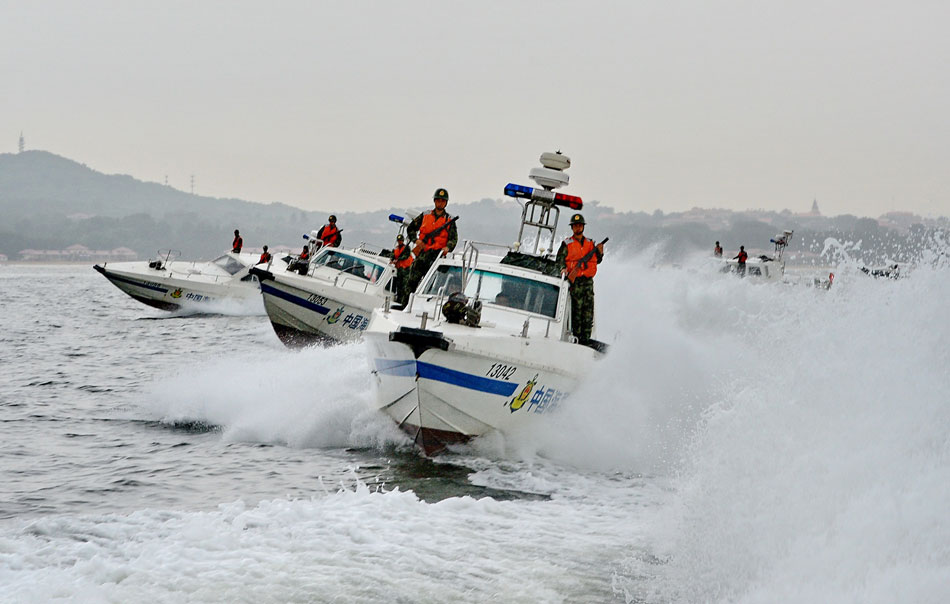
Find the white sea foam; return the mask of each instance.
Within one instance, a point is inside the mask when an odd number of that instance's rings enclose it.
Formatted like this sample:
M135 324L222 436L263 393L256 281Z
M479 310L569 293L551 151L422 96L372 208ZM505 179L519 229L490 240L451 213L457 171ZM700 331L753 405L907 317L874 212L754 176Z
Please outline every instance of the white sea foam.
M138 546L166 559L218 553L228 575L246 572L238 556L223 545L192 549L191 525L219 526L208 542L229 543L280 576L280 561L297 554L296 576L323 576L336 562L320 552L270 544L297 535L345 558L338 580L290 578L266 599L304 599L318 589L357 602L383 593L352 586L363 574L388 586L395 600L423 575L417 601L465 600L564 601L579 593L558 580L558 560L568 559L576 578L585 558L610 568L615 593L628 601L741 602L942 602L950 584L950 438L950 346L946 300L950 294L950 272L938 252L906 280L874 280L847 265L840 268L832 290L752 283L690 267L654 269L650 253L604 263L597 278L598 334L613 348L556 419L521 442L487 439L468 450L467 463L477 469L471 480L490 487L549 494L552 501L487 502L458 499L430 506L405 493L365 493L358 489L308 502L266 502L251 511L226 508L211 516L174 515L166 552L158 542ZM182 370L156 387L150 396L155 414L169 421L206 421L223 427L225 439L287 443L298 448L398 441L396 429L370 410L368 377L362 350L356 345L325 350L272 351L264 357L228 357ZM15 583L30 596L64 581L83 583L82 572L36 567L36 581ZM151 570L137 551L124 551L116 560L143 560L108 594L133 597ZM201 586L212 571L171 564L171 571L185 573L187 600L210 595ZM240 541L231 532L235 517L260 517L264 528ZM459 557L444 559L426 540L438 539ZM249 587L240 581L208 599L224 599ZM469 591L457 593L447 576L457 573ZM467 531L481 529L501 541L495 546ZM412 549L431 564L402 564ZM135 522L118 516L105 524ZM149 532L165 521L150 519Z
M950 270L922 266L908 280L873 280L856 271L845 271L830 291L753 285L735 280L700 279L680 281L679 289L663 286L670 278L655 279L660 295L649 316L659 337L640 340L661 357L683 350L646 383L668 382L648 399L683 417L682 407L694 400L703 417L685 443L674 484L677 492L650 541L653 552L669 562L660 566L635 554L628 559L627 593L631 597L659 593L675 601L786 602L942 602L950 588L950 522L946 510L950 495L950 346L950 318L945 307L950 291ZM651 429L668 443L669 423L648 421L634 430ZM650 376L636 366L643 358L628 355L630 375ZM657 287L629 294L655 299ZM641 573L653 574L657 580L644 582Z
M224 438L232 441L279 443L299 448L314 447L377 446L389 442L405 442L404 438L389 419L374 411L370 402L370 381L365 356L359 343L330 348L310 347L302 350L272 349L265 352L221 356L200 364L180 368L177 373L153 384L146 398L155 417L169 423L202 422L221 427Z

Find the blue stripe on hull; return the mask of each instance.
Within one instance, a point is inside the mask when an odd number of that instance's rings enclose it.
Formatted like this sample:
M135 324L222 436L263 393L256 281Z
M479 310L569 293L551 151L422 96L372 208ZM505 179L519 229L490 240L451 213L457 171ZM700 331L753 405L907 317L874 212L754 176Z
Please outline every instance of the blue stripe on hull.
M378 358L374 361L377 372L382 374L391 375L402 377L414 377L416 374L416 360L398 360L380 359Z
M265 281L261 281L261 286L262 292L288 301L295 304L323 315L328 314L329 308L319 305L271 286Z
M459 371L420 361L408 360L394 360L377 358L373 361L378 373L402 377L412 377L416 375L421 378L437 381L464 388L502 396L511 396L519 384L474 375Z
M416 361L418 377L443 382L465 388L503 396L509 396L513 394L518 385L514 383L478 376L428 363Z

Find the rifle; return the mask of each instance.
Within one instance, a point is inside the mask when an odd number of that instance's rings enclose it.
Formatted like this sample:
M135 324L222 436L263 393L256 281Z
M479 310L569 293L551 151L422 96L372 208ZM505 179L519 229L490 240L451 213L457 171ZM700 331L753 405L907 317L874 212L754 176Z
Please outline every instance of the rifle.
M609 236L601 242L593 247L586 255L579 259L571 271L568 273L567 278L571 284L573 284L579 271L582 267L586 268L586 265L596 252L598 247L604 245L609 240Z
M427 242L431 241L433 238L458 220L458 215L457 217L452 218L442 225L432 231L423 238L419 238L413 249L413 255L417 257L422 251L422 246Z

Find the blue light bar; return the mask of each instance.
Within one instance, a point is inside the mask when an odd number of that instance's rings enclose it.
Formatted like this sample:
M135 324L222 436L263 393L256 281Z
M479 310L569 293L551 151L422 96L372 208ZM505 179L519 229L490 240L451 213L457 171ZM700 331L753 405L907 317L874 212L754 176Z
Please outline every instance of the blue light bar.
M534 188L510 183L505 186L504 195L519 198L525 198L530 199Z
M519 198L524 198L556 205L565 206L575 210L581 209L583 205L582 199L578 197L530 187L509 183L504 190L504 195Z
M405 223L405 218L401 216L393 214L389 214L389 220L393 222L401 223Z

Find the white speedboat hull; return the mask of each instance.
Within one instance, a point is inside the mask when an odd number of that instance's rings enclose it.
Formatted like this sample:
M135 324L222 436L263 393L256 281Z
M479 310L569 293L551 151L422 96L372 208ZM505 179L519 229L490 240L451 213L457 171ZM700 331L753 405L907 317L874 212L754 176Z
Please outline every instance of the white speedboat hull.
M249 305L260 295L256 278L248 277L248 270L256 258L253 254L227 254L242 266L241 270L233 274L212 269L212 263L171 261L155 267L155 263L147 261L95 264L94 269L108 279L113 285L133 298L147 305L164 310L173 311L184 307L201 309L215 306L227 301L233 301L243 305Z
M325 248L313 258L303 275L293 271L275 272L257 268L250 270L260 281L265 310L279 339L290 348L317 343L326 344L351 342L359 339L368 325L373 309L382 306L391 293L387 288L394 274L388 258L368 252L361 248L353 250Z
M275 277L261 279L261 289L265 310L278 337L285 345L293 347L309 345L315 343L340 343L358 340L368 325L373 308L381 306L385 298L371 293L344 290L328 282L288 274Z
M497 430L509 438L515 438L555 410L588 372L599 353L588 347L552 339L522 338L503 335L492 337L464 333L465 329L450 325L439 331L399 328L385 320L385 314L377 310L370 328L365 334L375 383L377 406L397 423L428 454L434 454L451 444L465 441Z

